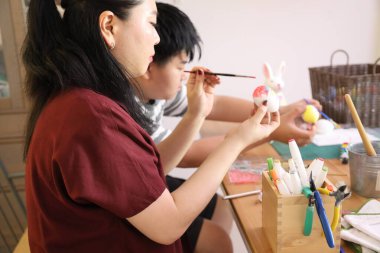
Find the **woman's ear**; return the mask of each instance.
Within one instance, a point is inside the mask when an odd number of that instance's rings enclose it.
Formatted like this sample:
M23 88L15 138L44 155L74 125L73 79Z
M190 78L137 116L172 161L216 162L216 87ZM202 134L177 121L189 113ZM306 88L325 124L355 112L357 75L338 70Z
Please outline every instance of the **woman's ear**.
M116 18L116 17L113 12L109 11L104 11L100 14L99 19L99 26L103 39L107 45L110 50L111 48L111 50L115 47L116 43L114 33L114 29Z

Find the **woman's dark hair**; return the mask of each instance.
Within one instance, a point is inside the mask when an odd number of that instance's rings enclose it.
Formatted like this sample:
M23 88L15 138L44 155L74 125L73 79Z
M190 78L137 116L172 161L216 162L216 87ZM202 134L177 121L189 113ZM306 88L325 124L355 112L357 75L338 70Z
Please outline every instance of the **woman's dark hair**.
M123 20L127 19L131 8L141 4L142 0L62 0L61 5L65 10L63 18L61 18L54 0L31 0L27 18L28 31L23 46L23 60L26 70L26 92L32 102L32 106L26 130L26 140L24 152L24 160L26 157L36 122L47 101L60 92L71 87L80 87L87 88L111 98L124 106L133 119L145 129L150 129L150 121L143 113L141 107L135 99L135 92L140 91L136 85L130 81L126 70L112 55L102 37L98 23L98 19L101 13L107 10L111 11L119 18Z
M183 51L189 56L189 60L192 61L195 55L195 50L198 49L199 59L201 58L201 39L196 29L188 16L176 7L172 5L161 2L157 4L158 15L157 20L157 31L160 37L160 43L155 46L155 52L154 61L158 64L165 64L170 58Z

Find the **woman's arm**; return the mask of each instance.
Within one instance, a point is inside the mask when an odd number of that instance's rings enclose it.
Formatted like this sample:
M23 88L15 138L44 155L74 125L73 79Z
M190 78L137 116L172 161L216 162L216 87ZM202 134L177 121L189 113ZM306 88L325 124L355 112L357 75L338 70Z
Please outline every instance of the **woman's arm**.
M170 194L167 190L154 202L144 210L135 216L127 218L135 227L152 240L162 244L171 244L180 237L195 218L203 209L216 191L229 167L243 149L251 143L267 137L279 125L279 117L278 113L274 114L270 123L261 123L266 113L266 107L262 106L254 116L244 122L234 131L228 135L225 139L207 158L196 172L180 187L175 191Z

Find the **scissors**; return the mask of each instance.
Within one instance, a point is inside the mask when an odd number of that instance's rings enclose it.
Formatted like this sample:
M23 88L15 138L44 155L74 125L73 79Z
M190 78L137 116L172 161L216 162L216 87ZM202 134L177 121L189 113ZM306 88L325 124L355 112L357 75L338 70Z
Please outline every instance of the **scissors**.
M314 198L315 200L315 204L317 211L317 213L323 229L327 243L330 248L334 248L335 244L333 235L332 230L329 223L324 206L323 205L322 199L316 187L313 179L312 178L312 172L310 175L310 189L313 193Z

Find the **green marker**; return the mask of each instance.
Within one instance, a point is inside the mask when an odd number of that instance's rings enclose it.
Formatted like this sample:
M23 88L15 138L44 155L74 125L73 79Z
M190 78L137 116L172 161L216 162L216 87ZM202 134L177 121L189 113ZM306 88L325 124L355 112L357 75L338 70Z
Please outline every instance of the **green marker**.
M267 162L268 168L269 173L268 173L271 180L273 180L271 175L270 171L273 170L274 164L273 158L269 157L271 158L267 158Z

